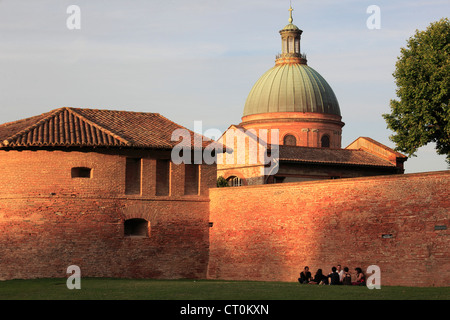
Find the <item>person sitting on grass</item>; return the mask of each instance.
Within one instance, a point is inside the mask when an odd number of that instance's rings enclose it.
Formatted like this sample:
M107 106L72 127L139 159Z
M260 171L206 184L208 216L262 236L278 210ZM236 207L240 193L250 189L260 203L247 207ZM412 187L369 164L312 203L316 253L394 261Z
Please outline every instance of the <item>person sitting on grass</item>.
M312 281L308 282L311 284L315 284L322 285L328 284L328 278L323 274L322 269L318 269Z
M351 285L352 283L351 278L351 274L349 273L349 269L348 267L344 267L344 271L342 279L342 284L345 285Z
M328 275L329 279L329 284L332 285L339 285L341 284L339 274L337 272L337 268L333 266L332 269L332 273L331 273Z
M300 274L300 278L298 278L299 283L304 284L306 284L310 282L312 277L310 272L309 271L309 267L307 266L305 266L303 271Z
M365 281L365 276L361 268L357 267L358 268L355 268L356 273L357 273L356 277L356 281L351 283L353 284L351 285L355 285L364 286L366 284Z

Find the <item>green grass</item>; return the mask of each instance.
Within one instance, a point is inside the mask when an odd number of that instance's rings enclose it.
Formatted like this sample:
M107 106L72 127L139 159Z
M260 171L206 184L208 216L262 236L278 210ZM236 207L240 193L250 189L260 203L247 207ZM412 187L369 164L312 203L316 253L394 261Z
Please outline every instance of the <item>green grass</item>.
M428 288L394 287L382 286L380 290L370 290L365 287L301 285L297 283L270 282L191 280L145 280L81 278L81 290L68 290L65 279L13 280L0 282L0 300L450 300L450 287L438 288Z

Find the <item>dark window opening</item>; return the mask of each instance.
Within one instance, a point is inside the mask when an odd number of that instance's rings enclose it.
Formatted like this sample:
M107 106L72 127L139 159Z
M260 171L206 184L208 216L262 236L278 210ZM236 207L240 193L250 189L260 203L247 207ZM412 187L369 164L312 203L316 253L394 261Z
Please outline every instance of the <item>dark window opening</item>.
M286 178L287 177L275 176L274 179L274 181L272 182L277 183L283 183Z
M141 194L141 159L139 158L127 158L126 161L126 178L125 193L130 195L135 194Z
M292 135L286 135L283 140L283 144L289 146L296 146L296 138Z
M136 218L134 219L125 220L124 225L124 236L129 237L149 237L149 223L147 220L143 219Z
M169 195L170 183L170 161L168 160L157 160L156 165L156 195L161 196Z
M185 167L185 195L198 195L199 193L199 165L193 164L186 164Z
M71 174L72 178L91 178L91 174L92 170L91 168L83 167L76 167L71 169Z
M330 137L328 135L324 135L323 137L322 135L321 142L321 147L324 148L329 148L330 146Z
M233 176L231 178L230 176L227 180L230 187L235 187L244 185L243 184L242 179L238 178L240 177Z

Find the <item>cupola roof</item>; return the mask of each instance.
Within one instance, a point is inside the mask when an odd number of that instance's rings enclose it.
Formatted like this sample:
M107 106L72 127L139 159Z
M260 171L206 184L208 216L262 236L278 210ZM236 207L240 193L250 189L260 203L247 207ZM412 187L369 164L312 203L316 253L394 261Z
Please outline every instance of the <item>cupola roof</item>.
M243 116L266 113L283 112L321 113L341 116L339 104L337 99L331 87L323 77L315 70L307 65L306 56L300 52L300 42L303 31L293 24L292 11L292 6L289 10L290 13L289 23L280 33L282 40L282 53L277 56L276 65L265 73L262 76L253 87L249 94L245 104Z
M244 116L263 113L284 112L307 112L331 114L340 116L341 115L338 101L332 89L325 79L316 71L307 64L280 64L275 66L264 74L256 83L248 96L244 109Z

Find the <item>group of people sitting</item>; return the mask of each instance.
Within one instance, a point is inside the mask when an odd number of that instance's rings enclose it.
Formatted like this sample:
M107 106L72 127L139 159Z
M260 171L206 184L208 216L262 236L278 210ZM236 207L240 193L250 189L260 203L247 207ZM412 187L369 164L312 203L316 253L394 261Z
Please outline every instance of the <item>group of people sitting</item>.
M360 267L355 268L356 274L356 279L352 282L352 277L347 266L341 269L341 265L337 265L337 267L333 266L331 270L332 272L327 275L323 275L322 269L318 269L314 277L312 277L311 273L308 266L305 266L303 271L300 274L300 278L298 278L299 283L304 284L332 285L358 285L362 286L366 285L365 275Z

